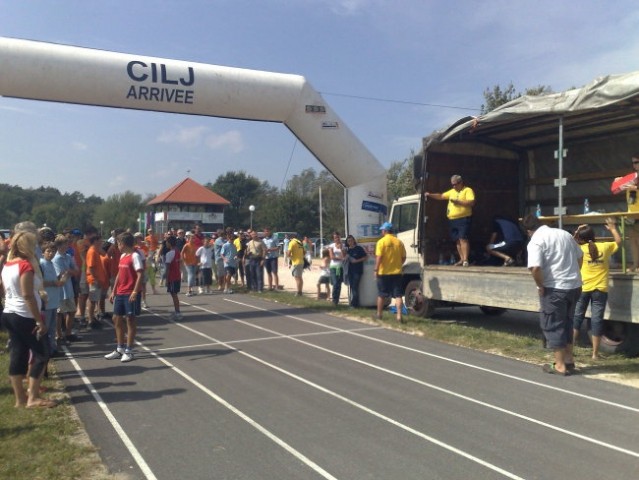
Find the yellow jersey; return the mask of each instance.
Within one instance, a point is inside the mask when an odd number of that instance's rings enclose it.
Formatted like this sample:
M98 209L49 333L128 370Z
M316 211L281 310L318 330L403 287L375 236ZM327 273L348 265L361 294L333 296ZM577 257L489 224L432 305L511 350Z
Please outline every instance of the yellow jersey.
M403 242L388 232L376 243L375 253L377 257L381 257L381 261L377 273L379 275L396 275L402 273L402 266L406 256L405 248Z
M457 205L452 202L452 200L472 201L476 199L473 190L469 187L464 187L459 192L453 188L443 193L442 198L449 200L447 208L447 217L452 220L472 216L472 207L468 206Z
M596 242L597 247L600 254L598 258L593 261L589 252L588 244L580 245L584 255L581 270L582 281L583 281L582 291L589 292L596 290L604 292L608 292L609 263L611 255L615 253L618 249L618 245L614 242Z

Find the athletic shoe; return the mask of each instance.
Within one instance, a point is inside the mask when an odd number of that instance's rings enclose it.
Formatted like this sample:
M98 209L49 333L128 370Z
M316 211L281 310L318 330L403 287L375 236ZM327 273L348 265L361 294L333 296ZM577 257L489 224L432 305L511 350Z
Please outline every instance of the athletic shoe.
M124 351L120 348L116 348L114 351L109 354L105 355L104 358L109 360L116 359L120 359L123 355Z
M175 312L171 314L171 320L176 321L182 320L183 318L182 314L178 312Z
M186 296L189 297L193 296L193 293L192 292L188 292L187 291Z
M64 339L67 343L74 342L81 340L81 337L73 333L64 337Z
M94 319L91 323L90 321L89 327L94 330L101 330L103 327L102 323L96 319Z
M131 361L134 359L133 352L129 350L128 350L126 351L125 351L120 360L122 363L126 363Z
M199 294L203 294L204 292L203 288L201 287L199 287L198 292Z
M148 309L148 306L146 302L144 300L142 303L142 307L146 309Z

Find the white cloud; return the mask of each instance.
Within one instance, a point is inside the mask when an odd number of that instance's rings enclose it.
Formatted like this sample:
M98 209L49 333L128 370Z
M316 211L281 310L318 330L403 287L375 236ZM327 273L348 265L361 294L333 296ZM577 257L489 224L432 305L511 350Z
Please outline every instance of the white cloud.
M197 126L188 128L179 127L175 130L161 133L158 137L158 141L161 143L172 144L176 144L188 147L195 147L201 144L202 140L208 129L203 126Z
M107 182L108 187L113 188L121 187L121 186L125 184L127 177L124 175L116 175L112 177L111 177L108 183Z
M241 134L238 130L232 130L221 134L211 134L207 136L205 142L208 147L213 150L225 149L230 151L233 153L238 153L245 149Z
M160 143L181 145L190 148L198 147L203 145L212 150L227 150L233 153L240 153L245 147L241 132L237 130L232 130L221 133L211 133L209 128L204 126L187 127L180 127L172 131L166 131L161 133L157 139Z

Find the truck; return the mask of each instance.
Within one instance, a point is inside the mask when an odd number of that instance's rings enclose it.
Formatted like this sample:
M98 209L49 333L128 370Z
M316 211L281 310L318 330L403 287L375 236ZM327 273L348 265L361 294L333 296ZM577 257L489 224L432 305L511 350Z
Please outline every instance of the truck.
M639 153L639 72L599 78L582 88L541 96L522 96L482 116L463 118L448 128L424 138L421 152L414 159L413 169L416 194L397 199L392 206L390 218L407 250L407 260L404 266L405 303L413 313L426 317L435 315L437 308L461 305L477 305L488 315L497 315L508 309L532 312L539 311L539 300L535 285L522 258L515 267L484 266L481 261L492 230L492 218L497 215L518 219L541 208L541 219L549 224L570 230L583 223L602 223L606 216L613 215L621 220L622 236L625 225L635 221L632 214L627 214L626 195L613 195L610 188L612 180L632 172L631 158ZM609 300L605 315L605 332L602 338L602 351L639 355L639 276L619 267L611 270ZM449 237L445 203L426 199L423 192L442 192L449 189L452 174L459 174L475 193L470 240L472 256L475 260L469 267L451 266L447 260L456 250ZM626 266L626 252L624 239L616 266ZM591 214L583 214L584 202L593 210Z

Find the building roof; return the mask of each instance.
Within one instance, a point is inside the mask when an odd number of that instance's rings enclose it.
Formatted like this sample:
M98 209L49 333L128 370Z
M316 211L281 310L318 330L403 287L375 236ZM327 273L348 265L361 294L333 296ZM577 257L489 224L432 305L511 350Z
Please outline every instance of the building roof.
M230 202L221 196L189 178L187 178L180 182L148 202L147 206L164 203L187 204L204 204L229 205Z

